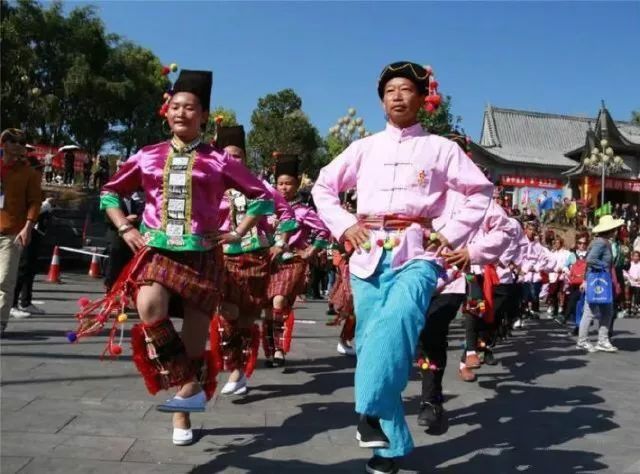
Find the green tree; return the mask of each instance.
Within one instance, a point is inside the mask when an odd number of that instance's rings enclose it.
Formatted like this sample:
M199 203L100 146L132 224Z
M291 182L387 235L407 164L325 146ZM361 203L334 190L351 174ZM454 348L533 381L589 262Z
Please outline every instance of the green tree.
M300 157L302 170L311 174L316 171L319 152L322 142L319 133L302 110L302 99L291 89L285 89L273 94L269 94L259 99L257 107L253 112L251 118L252 128L248 136L250 151L250 156L258 167L270 167L273 163L273 152L298 154Z
M169 82L160 75L160 63L151 52L120 40L116 35L108 34L93 7L79 7L72 10L65 17L61 2L57 1L44 6L33 0L0 3L2 11L0 46L0 59L3 69L0 97L2 101L1 116L2 123L26 129L32 137L46 143L58 145L69 140L75 141L93 155L109 140L114 140L116 145L128 151L159 138L162 129L156 111L162 100L162 93Z
M640 111L632 111L632 116L631 120L633 124L634 123L640 125Z
M159 74L162 66L157 57L150 51L128 42L119 43L112 51L106 68L113 79L112 88L112 104L115 109L115 118L112 128L111 138L125 156L129 156L136 150L148 144L156 142L165 137L162 124L163 120L157 113L163 101L163 95L171 85L167 77Z

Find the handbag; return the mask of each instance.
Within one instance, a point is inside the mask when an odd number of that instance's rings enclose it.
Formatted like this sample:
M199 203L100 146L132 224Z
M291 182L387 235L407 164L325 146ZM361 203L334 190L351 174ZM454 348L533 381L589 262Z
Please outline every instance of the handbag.
M612 279L609 272L601 270L588 270L586 277L586 302L589 304L613 304L613 296Z

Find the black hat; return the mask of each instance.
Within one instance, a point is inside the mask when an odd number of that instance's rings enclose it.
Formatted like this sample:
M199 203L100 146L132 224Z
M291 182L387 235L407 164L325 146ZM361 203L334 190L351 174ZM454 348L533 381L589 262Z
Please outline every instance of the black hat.
M180 71L179 76L173 86L173 93L184 92L188 92L196 95L199 99L203 109L208 111L210 108L210 100L212 85L212 71L206 71L184 70L184 69Z
M242 125L235 126L217 126L216 144L221 150L228 146L236 146L246 152L245 143L245 132Z
M275 165L275 178L277 179L279 176L284 175L292 176L297 178L299 175L299 163L298 156L293 154L278 154L277 159Z
M383 69L378 82L378 93L381 100L384 95L384 88L387 82L392 79L397 77L401 77L409 79L417 86L418 90L421 94L427 94L428 90L430 72L422 66L418 64L406 61L400 61L388 65Z

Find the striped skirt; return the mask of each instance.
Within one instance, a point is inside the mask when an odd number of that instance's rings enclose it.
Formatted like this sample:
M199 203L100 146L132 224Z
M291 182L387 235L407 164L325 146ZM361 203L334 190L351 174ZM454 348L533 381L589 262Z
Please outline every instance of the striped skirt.
M267 293L269 300L273 299L276 296L285 296L292 303L298 295L304 293L305 289L305 279L307 267L307 262L298 256L295 256L293 259L283 262L277 264L272 272Z
M337 268L335 280L329 295L329 301L333 306L336 312L341 316L354 315L354 310L353 297L351 289L349 266L348 268L348 262L342 261Z
M203 252L192 251L182 252L175 252L157 249L152 249L149 256L145 260L135 271L134 279L138 285L144 285L153 282L157 282L173 293L170 313L175 316L180 316L181 308L176 308L175 302L187 302L196 306L204 312L213 313L218 306L222 298L221 289L223 287L224 271L222 253L219 246L209 251Z
M265 249L247 253L234 255L224 255L225 278L224 293L224 301L238 306L241 313L260 311L268 304L267 291L269 283L269 249Z

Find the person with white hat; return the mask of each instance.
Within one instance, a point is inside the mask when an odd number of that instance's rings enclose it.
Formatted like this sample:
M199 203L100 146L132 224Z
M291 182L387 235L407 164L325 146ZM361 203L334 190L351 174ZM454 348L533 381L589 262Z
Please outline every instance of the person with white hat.
M590 353L598 351L607 352L615 352L619 349L612 345L609 339L609 333L614 311L613 300L609 303L587 303L584 307L584 312L580 324L578 337L577 348L586 350ZM613 238L618 228L624 224L624 220L614 218L610 215L600 216L599 223L591 230L595 236L587 253L587 273L595 271L605 271L611 275L613 257L610 239ZM599 317L598 343L594 347L588 340L589 327L595 315Z

